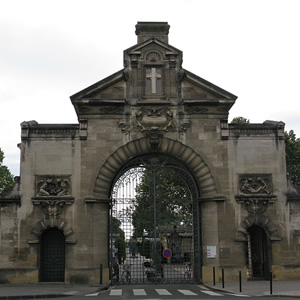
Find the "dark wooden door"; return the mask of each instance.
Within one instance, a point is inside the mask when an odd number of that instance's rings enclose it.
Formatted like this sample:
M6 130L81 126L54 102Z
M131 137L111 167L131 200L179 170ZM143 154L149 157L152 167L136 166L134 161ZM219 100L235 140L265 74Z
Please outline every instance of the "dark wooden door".
M40 281L45 282L64 282L65 272L65 238L63 234L60 229L54 228L49 228L42 234L41 241L41 249L40 272Z
M267 236L264 230L259 226L254 225L248 229L250 235L251 247L252 274L253 278L262 279L266 279L268 276L268 249Z

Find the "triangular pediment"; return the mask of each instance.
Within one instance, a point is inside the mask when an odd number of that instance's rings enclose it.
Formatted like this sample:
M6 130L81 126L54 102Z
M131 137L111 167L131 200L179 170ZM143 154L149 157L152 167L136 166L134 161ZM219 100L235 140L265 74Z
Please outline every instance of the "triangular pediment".
M211 106L219 107L224 112L228 112L234 103L237 97L219 87L196 75L182 68L182 52L178 49L170 45L159 39L151 38L129 48L124 51L124 69L117 72L81 91L71 97L71 100L79 117L95 114L110 112L114 112L121 113L126 111L124 105L134 106L135 105L174 105L185 104L185 106L200 111L211 111L206 107Z
M110 98L108 99L113 99L113 93L118 98L124 99L124 84L125 82L123 76L123 69L101 80L79 92L75 94L70 97L73 103L80 100L85 99L105 99L105 96Z
M182 97L183 103L192 103L190 102L196 103L196 102L209 104L210 105L215 105L222 102L222 104L228 106L228 110L232 106L237 98L238 97L234 95L221 88L202 78L184 69L183 74L183 79L181 85Z
M91 111L91 107L99 106L116 105L125 103L126 93L126 82L125 84L123 69L109 76L104 79L99 81L83 90L77 93L70 97L75 109L78 116L87 112L94 113L98 110L92 109Z

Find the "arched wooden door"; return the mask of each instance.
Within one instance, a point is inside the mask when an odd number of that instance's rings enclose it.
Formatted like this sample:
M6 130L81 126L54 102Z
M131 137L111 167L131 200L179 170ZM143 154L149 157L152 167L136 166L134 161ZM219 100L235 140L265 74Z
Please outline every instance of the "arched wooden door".
M65 239L64 235L60 229L54 228L50 228L45 230L41 237L40 265L40 281L45 282L64 282L65 276Z

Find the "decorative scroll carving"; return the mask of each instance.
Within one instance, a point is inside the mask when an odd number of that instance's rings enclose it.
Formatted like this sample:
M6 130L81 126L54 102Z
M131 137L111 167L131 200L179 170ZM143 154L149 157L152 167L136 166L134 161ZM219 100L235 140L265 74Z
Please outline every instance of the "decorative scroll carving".
M123 72L123 77L125 81L130 82L131 82L132 74L132 72L130 68L126 67Z
M271 175L252 175L247 174L245 175L240 175L239 183L239 187L240 193L245 194L249 194L253 195L260 194L264 194L268 195L272 193L272 182Z
M175 122L173 114L174 113L167 108L168 107L158 108L153 107L151 108L141 108L137 113L136 111L135 117L138 125L141 129L141 131L155 130L168 131L169 128L175 127Z
M65 196L71 196L71 191L70 176L52 176L46 175L44 176L37 176L36 181L36 196L56 196L60 197Z
M45 201L41 202L41 207L45 215L46 220L47 219L52 218L59 218L59 216L62 212L64 207L65 202L64 201L60 201L48 200L50 201Z
M118 125L119 128L121 128L122 133L126 134L126 135L130 133L131 129L130 124L123 120L124 121L120 121Z
M169 67L172 68L176 68L177 62L175 61L170 61L169 63Z
M269 201L266 199L253 198L249 198L244 201L246 210L250 213L255 214L261 214L265 212L268 206Z
M182 120L181 123L180 121L179 132L183 133L187 131L187 130L190 126L191 125L191 121L189 120Z

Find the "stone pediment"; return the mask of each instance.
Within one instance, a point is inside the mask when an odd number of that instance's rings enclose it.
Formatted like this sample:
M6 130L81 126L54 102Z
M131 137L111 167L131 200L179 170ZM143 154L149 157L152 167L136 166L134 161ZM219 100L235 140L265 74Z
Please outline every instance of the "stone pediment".
M226 114L234 103L237 97L230 93L182 68L182 51L168 44L162 39L152 37L124 50L124 69L117 72L72 96L71 100L80 119L87 119L88 115L105 114L109 114L120 115L125 113L125 106L146 105L152 105L156 107L158 105L179 105L184 104L188 113L218 113Z
M70 97L73 105L74 105L77 115L80 116L87 114L104 113L110 113L108 112L116 113L121 110L118 106L124 105L126 97L126 84L124 78L124 73L123 69L103 79ZM101 107L99 111L99 106Z
M200 77L184 69L184 74L181 87L182 89L182 98L185 103L192 102L188 100L199 100L199 102L205 103L213 105L221 102L226 103L231 107L234 103L237 98L238 97L234 95Z
M101 80L81 91L75 94L70 97L73 104L76 103L83 102L83 99L105 99L105 95L111 99L112 99L113 95L111 94L113 91L116 92L117 97L121 99L120 94L124 94L121 92L124 88L124 84L123 69ZM124 99L124 95L122 98Z

